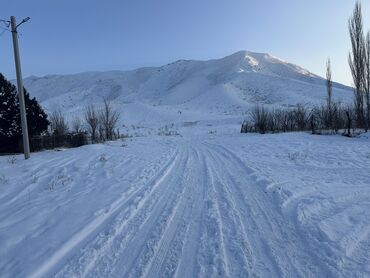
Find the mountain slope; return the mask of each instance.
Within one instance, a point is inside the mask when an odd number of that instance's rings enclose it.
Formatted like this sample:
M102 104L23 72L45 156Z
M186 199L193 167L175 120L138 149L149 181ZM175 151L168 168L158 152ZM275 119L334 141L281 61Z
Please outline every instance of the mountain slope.
M267 54L240 51L224 58L205 61L182 60L160 67L143 68L131 71L90 72L71 75L50 75L43 77L30 77L25 79L25 87L49 110L61 109L69 114L80 113L87 104L94 103L101 103L103 98L107 98L113 102L128 122L137 123L151 121L155 122L159 119L171 122L217 118L226 116L241 117L255 102L273 106L292 105L299 103L315 104L324 101L326 95L325 80L295 65L286 62ZM334 88L334 97L342 101L349 101L352 97L351 88L335 83Z

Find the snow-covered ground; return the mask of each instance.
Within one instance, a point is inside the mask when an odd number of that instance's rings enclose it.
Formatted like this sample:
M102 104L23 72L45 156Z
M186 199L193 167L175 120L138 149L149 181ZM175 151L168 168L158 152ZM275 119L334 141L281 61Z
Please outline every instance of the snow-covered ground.
M179 136L148 136L60 151L47 151L33 154L30 160L24 161L21 156L0 156L0 277L252 277L370 277L370 135L351 139L339 136L315 136L303 133L278 134L274 135L238 134L238 126L226 125L217 128L208 123L201 127L189 124L178 130Z
M121 112L119 131L134 137L120 141L60 151L46 151L33 154L30 160L24 161L21 156L0 156L0 277L281 277L370 277L370 134L355 139L336 136L315 136L304 133L277 134L273 135L239 134L241 122L253 105L260 103L270 107L279 107L305 103L309 105L323 103L326 95L325 80L301 68L267 54L242 51L224 58L207 61L180 61L157 68L145 68L127 72L94 72L63 76L29 77L24 82L32 98L36 97L47 110L61 109L68 118L82 114L87 104L100 105L105 97ZM346 102L352 101L352 89L339 84L334 84L333 98Z

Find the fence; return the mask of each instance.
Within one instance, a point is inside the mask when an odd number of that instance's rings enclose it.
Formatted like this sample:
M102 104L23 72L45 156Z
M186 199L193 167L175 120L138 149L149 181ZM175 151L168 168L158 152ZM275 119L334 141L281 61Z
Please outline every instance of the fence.
M87 133L71 133L73 134L60 135L50 135L34 136L30 138L30 148L32 152L44 150L49 149L53 149L62 147L71 148L77 147L89 144L91 143L91 140ZM23 144L21 138L19 141L15 140L11 140L1 140L0 149L0 154L19 153L23 153Z
M37 136L30 139L30 145L31 151L38 151L48 149L53 149L62 147L71 148L77 147L89 144L90 142L88 135L85 133L78 133L74 134L69 134L61 136L57 135Z

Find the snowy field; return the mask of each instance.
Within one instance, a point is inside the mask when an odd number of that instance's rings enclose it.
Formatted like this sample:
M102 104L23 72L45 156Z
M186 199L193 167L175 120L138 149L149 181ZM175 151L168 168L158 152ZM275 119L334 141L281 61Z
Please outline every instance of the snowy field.
M0 156L0 277L268 277L370 277L370 136L352 139L339 136L315 136L303 133L269 135L237 134L237 126L233 133L223 134L218 130L192 132L180 130L180 136L150 136L60 151L47 151L34 154L30 160L24 161L21 156Z

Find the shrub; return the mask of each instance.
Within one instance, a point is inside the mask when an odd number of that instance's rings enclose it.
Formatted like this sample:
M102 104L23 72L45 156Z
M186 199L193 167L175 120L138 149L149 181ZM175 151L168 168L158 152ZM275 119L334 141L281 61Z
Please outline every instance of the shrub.
M256 105L250 113L249 120L244 120L241 126L241 133L254 132L258 132L262 134L268 132L308 131L309 129L314 134L328 131L334 133L338 133L341 129L345 130L345 134L350 135L352 130L356 128L366 128L360 121L355 121L356 115L355 107L348 105L349 106L344 106L339 103L332 102L330 106L324 105L318 106L311 108L307 108L300 104L293 108L287 109L278 109L269 111L262 106Z

